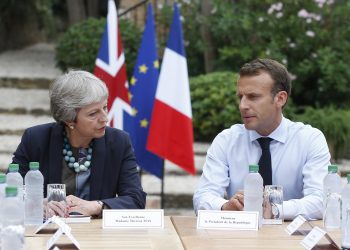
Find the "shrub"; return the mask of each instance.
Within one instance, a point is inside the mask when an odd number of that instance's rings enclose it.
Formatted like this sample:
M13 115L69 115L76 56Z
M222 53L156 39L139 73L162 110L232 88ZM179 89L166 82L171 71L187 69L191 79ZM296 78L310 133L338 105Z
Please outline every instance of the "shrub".
M296 116L296 119L313 126L319 129L324 133L333 158L336 159L343 157L350 144L350 110L337 110L333 107L328 107L321 109L315 109L311 107L306 108L304 113Z
M229 127L233 124L241 121L236 94L236 85L237 75L229 72L216 72L205 75L201 75L196 77L190 78L190 83L192 106L194 132L195 140L204 141L212 141L215 136L224 129Z
M58 67L65 71L69 68L77 68L86 70L92 72L94 68L96 59L106 22L105 18L100 19L90 18L86 20L70 27L59 41L56 48L56 60ZM131 76L136 58L140 41L141 33L137 26L127 20L121 19L119 22L119 27L123 41L123 46L126 59L126 63L128 75Z
M237 70L244 63L258 57L269 57L280 61L287 65L289 70L295 76L293 91L294 102L299 105L310 105L314 107L325 107L332 105L339 107L350 107L350 73L348 69L350 42L349 44L350 30L349 26L350 18L350 1L342 0L335 1L331 0L323 1L279 1L271 0L229 1L213 0L213 10L208 22L217 46L218 57L216 62L217 70Z

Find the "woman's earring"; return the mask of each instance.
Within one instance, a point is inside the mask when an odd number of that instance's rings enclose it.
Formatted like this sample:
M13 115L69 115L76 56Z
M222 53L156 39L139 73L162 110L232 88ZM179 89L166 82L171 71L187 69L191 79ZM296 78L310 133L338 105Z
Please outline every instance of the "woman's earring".
M73 125L69 125L69 127L72 131L74 128L74 126Z

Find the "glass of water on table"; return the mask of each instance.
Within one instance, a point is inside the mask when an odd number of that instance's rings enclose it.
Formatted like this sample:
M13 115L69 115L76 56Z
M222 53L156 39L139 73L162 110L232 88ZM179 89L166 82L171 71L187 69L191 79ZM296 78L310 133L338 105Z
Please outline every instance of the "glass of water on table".
M66 206L66 188L65 184L48 184L47 187L47 202L49 203L53 201L62 203L63 206ZM47 218L53 216L55 213L52 208L54 206L47 205L46 208L46 216Z

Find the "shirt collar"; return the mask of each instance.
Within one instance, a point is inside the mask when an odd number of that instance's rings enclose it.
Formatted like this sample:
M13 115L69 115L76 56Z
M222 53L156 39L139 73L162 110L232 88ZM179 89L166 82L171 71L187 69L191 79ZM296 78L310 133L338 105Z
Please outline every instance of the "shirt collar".
M287 139L288 126L289 120L285 118L282 115L282 119L281 122L277 128L270 134L266 137L269 137L273 139L282 143L285 143ZM263 136L259 134L254 130L248 130L250 141L252 142Z

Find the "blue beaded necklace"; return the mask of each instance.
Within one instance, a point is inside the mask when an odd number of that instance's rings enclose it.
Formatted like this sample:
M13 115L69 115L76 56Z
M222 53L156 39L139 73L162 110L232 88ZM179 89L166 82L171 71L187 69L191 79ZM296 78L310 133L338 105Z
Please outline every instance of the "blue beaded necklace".
M73 155L72 148L67 137L65 131L63 134L64 137L63 142L63 153L64 159L66 162L69 168L73 169L77 174L81 171L87 171L91 166L92 153L92 149L93 143L91 142L90 141L89 148L87 149L87 155L85 151L86 156L82 161L76 161L75 157ZM85 149L79 149L79 154L82 150L86 151Z

